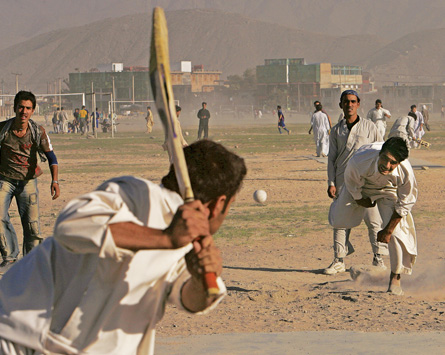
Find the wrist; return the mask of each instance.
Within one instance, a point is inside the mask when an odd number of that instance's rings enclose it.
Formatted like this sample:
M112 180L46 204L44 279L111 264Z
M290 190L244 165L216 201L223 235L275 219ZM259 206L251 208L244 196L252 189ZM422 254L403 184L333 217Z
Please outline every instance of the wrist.
M59 184L58 180L52 180L51 184L52 183L53 184L54 183Z

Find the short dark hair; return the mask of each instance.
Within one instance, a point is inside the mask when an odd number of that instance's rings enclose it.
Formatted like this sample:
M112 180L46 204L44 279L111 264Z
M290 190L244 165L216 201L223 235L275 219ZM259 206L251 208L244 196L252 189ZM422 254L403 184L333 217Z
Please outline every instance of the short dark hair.
M178 105L175 106L176 112L178 112L182 111L182 108Z
M375 104L379 103L382 104L382 100L378 99L375 101Z
M413 108L417 108L417 106L415 105L411 105L410 107L411 111Z
M24 90L20 91L15 95L14 102L14 112L15 112L20 102L24 100L28 100L32 102L32 105L33 111L36 107L36 98L34 94L32 92L28 91L22 91Z
M278 104L277 109L281 109L281 106L279 105Z
M207 105L207 103L206 102L202 102L202 105Z
M315 106L317 107L315 107L317 111L321 111L322 110L322 106L320 103Z
M221 144L208 140L204 139L196 142L184 148L184 152L195 199L200 200L203 204L212 201L223 195L227 196L227 202L239 191L242 182L247 172L244 159L229 151ZM169 173L162 178L162 183L165 188L179 193L179 189L173 165L171 165Z
M383 145L379 154L379 155L385 152L387 152L391 153L398 162L399 163L403 161L408 158L409 154L409 149L406 140L400 137L392 137L387 140Z
M147 109L151 109L151 107L149 106L147 106Z
M319 100L315 100L317 101L314 101L313 105L314 103L314 106L318 105L316 104L321 102Z

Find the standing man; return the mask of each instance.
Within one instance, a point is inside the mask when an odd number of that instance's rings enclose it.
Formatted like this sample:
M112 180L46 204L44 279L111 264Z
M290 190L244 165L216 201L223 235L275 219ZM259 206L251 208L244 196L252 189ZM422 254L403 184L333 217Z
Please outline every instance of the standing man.
M424 119L424 125L427 130L430 131L429 122L429 111L426 105L422 105L422 112L421 112Z
M278 129L280 134L282 134L281 129L282 127L286 132L287 130L288 135L291 133L291 132L292 131L287 129L285 124L284 121L285 120L284 115L282 112L281 106L278 105L277 107L278 121Z
M97 106L95 110L92 114L91 117L92 124L92 128L93 132L95 130L97 131L99 123L100 113L99 114L98 109Z
M409 150L405 140L399 136L388 139L385 143L377 143L364 145L350 160L345 171L345 187L342 191L339 198L334 202L337 206L330 211L329 220L334 227L355 227L360 223L366 210L377 205L378 214L373 214L373 222L379 224L378 241L387 244L389 248L391 271L388 292L398 295L402 295L401 280L401 273L410 274L417 255L417 244L415 228L411 210L417 199L417 185L413 170L408 160Z
M421 146L420 144L415 141L417 140L421 140L425 133L424 129L423 128L424 122L424 118L421 112L417 111L416 105L411 105L411 112L415 114L417 118L415 121L414 132L414 139L413 144L414 148L420 148Z
M154 125L153 112L152 114L151 107L149 106L147 106L147 116L145 117L146 121L146 126L147 128L146 133L151 133Z
M88 111L85 107L84 104L79 112L80 126L81 134L86 134L84 133L88 132L88 115L89 115Z
M328 172L328 196L334 200L331 210L343 187L344 181L344 173L348 162L356 151L364 144L383 140L382 139L374 123L369 120L359 117L357 111L360 106L360 99L357 92L353 90L346 90L341 94L339 107L343 110L344 118L332 128L329 139ZM334 227L333 234L333 241L334 259L330 266L323 270L325 274L332 275L346 270L345 264L343 259L348 255L353 253L354 249L350 241L351 228L340 228ZM377 213L376 209L369 209L365 219L368 229L368 234L374 255L373 261L373 265L385 268L382 256L388 254L387 247L377 242L378 225L372 223L369 214Z
M73 123L74 129L74 133L78 133L80 129L79 128L80 124L79 117L79 110L80 109L76 108L73 114L74 118Z
M59 120L61 128L62 133L68 133L68 120L69 122L68 114L65 110L64 112L64 107L61 107L61 109L59 113Z
M38 157L43 161L48 160L52 178L50 190L54 201L60 194L58 179L58 164L50 140L43 127L36 124L31 118L36 106L36 98L31 92L21 91L15 95L14 103L15 117L0 123L0 214L1 218L0 227L0 250L3 260L0 267L7 267L16 261L19 253L18 240L9 216L9 209L12 198L16 199L23 229L23 255L27 254L42 241L40 230L37 181L37 177L43 173L38 164Z
M42 245L12 268L0 281L0 349L15 349L17 354L154 354L156 324L162 319L167 302L175 304L177 308L193 314L203 314L215 307L227 292L220 276L222 269L222 259L212 237L220 227L229 211L246 173L244 160L217 143L202 139L184 149L194 195L198 200L185 204L181 198L173 166L162 180L162 185L130 176L117 177L104 183L94 191L74 199L62 210L55 224L53 237L47 238ZM216 273L219 292L216 296L208 295L204 286L204 276L206 272Z
M329 132L330 128L328 116L322 112L322 105L318 104L316 107L316 112L312 115L311 122L311 127L308 134L311 134L312 129L314 133L314 138L316 146L316 156L320 158L320 155L325 158L328 154L329 150Z
M414 137L414 128L417 117L413 112L409 112L407 116L397 118L392 127L389 133L388 138L396 137L400 137L406 140L410 145Z
M204 132L204 139L208 139L208 124L210 117L210 112L206 109L207 105L207 103L206 102L202 102L202 108L198 111L197 116L199 119L198 139L201 139L202 132Z
M331 119L327 112L323 109L322 108L322 113L323 113L327 116L329 123L329 129L333 128L332 127L332 124ZM319 100L315 100L317 101L314 101L314 105L315 111L316 113L316 109L317 105L321 105L321 102Z
M52 120L53 128L54 133L59 133L59 113L60 109L58 106L57 109L54 111Z
M389 111L383 108L381 99L377 99L375 102L375 108L371 109L368 113L367 115L367 119L371 120L377 127L382 138L384 138L386 129L386 120L392 117Z

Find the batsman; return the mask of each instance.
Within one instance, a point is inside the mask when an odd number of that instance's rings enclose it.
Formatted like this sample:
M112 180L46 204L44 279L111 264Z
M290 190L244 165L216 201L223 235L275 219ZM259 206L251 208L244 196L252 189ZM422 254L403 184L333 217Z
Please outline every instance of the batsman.
M173 157L186 172L172 167L159 185L147 180L131 176L117 177L103 183L94 191L74 199L62 210L55 224L53 236L48 238L7 272L0 281L0 354L153 354L156 323L162 318L167 301L175 304L177 308L196 314L203 314L215 307L227 292L221 277L222 259L212 236L220 227L227 215L246 174L246 167L243 159L213 141L201 140L181 150L182 156ZM183 191L189 189L195 200L185 203ZM208 275L217 276L210 292ZM160 112L167 109L161 105Z

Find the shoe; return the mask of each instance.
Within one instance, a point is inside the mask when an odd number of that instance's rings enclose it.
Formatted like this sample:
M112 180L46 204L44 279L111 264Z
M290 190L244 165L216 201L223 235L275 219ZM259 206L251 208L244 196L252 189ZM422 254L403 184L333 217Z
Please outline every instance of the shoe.
M345 263L336 258L335 257L333 261L331 264L328 268L324 269L324 274L329 275L333 275L337 273L346 272Z
M388 269L387 268L384 263L383 259L380 254L374 254L374 256L373 260L372 265L380 268L384 270Z
M12 266L17 260L15 259L11 260L3 260L3 261L0 265L0 275L6 273Z
M288 130L288 135L290 135L291 131L292 130Z

